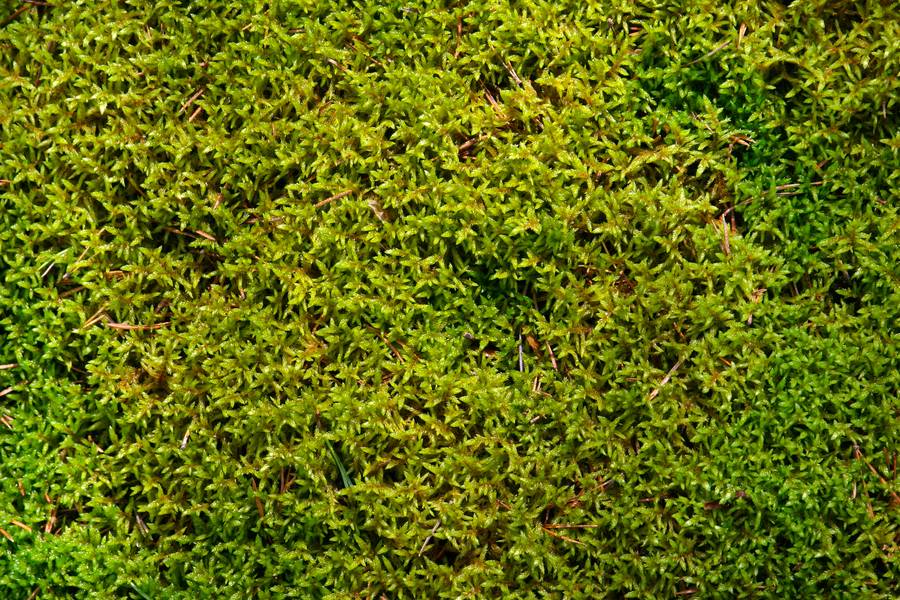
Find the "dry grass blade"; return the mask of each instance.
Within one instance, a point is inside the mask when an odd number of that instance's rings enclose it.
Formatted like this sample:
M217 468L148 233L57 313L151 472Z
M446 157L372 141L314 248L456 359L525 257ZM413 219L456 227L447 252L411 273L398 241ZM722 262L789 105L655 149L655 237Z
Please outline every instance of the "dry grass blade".
M331 196L319 202L314 205L315 208L320 208L332 202L345 197L353 193L353 190L346 190Z
M659 393L661 388L668 383L675 372L680 368L683 363L683 360L679 360L669 371L659 384L657 388L652 391L649 396L649 400L653 400Z
M554 537L574 544L583 545L583 542L577 540L568 536L561 534L557 533L545 525L542 525L541 529L546 533Z
M110 328L119 330L136 331L156 330L167 326L171 323L169 321L148 325L134 325L125 323L107 322L104 324Z
M32 532L32 528L29 526L17 520L12 520L9 522L13 525L30 533Z

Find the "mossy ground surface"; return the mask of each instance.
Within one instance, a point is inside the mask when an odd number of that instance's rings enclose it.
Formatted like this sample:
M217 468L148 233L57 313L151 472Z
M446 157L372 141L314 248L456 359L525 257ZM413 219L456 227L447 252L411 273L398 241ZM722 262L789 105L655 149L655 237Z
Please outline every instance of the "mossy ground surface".
M900 572L897 465L900 316L900 6L890 2L596 2L552 0L447 2L38 2L0 2L0 598L748 598L897 597Z

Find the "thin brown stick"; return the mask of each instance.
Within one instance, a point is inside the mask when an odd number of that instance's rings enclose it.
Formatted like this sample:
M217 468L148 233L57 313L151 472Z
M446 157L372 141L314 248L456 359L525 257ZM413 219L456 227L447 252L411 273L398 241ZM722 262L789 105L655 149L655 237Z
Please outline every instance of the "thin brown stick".
M53 507L49 518L45 525L44 530L44 534L50 534L56 522L56 507Z
M458 152L462 153L472 147L477 143L487 137L483 135L482 136L474 137L467 140L458 146Z
M723 49L730 43L727 39L725 42L724 42L702 57L688 63L688 65L693 65L714 55Z
M182 113L195 101L205 92L205 88L201 87L198 91L191 96L181 107L178 114Z
M653 400L659 393L661 388L669 382L672 376L680 367L683 363L683 359L676 362L676 363L669 371L659 384L657 388L652 391L649 396L649 400Z
M0 397L3 397L9 394L14 391L14 387L8 387L0 391Z
M858 446L854 446L854 450L855 458L864 462L869 469L879 480L885 487L889 487L889 483L887 481L881 474L862 454ZM892 496L892 504L900 505L900 496L892 490L888 489L888 493Z
M32 532L32 528L29 526L19 521L15 520L11 520L10 523L30 533Z
M213 236L212 235L199 230L195 230L195 233L201 237L202 237L213 242L218 243L218 239Z
M522 337L520 332L518 339L518 368L520 372L524 372L523 348L522 347Z
M425 550L432 539L437 530L441 526L441 521L439 518L438 520L425 540L419 550L418 555L421 556Z
M353 193L353 190L348 189L341 192L333 195L315 204L314 207L318 209L332 202L345 197Z
M4 21L0 22L0 27L6 26L7 24L11 22L23 13L31 9L34 5L26 3L21 6L8 17Z
M573 538L557 533L543 525L542 526L542 530L553 537L569 542L580 545L583 545L583 543Z
M559 371L558 364L556 358L552 349L548 342L545 342L551 361L552 366L554 370Z
M724 214L722 217L722 223L724 235L724 248L726 256L729 256L731 253L729 237L729 233L730 225L726 221Z
M599 527L599 525L593 524L544 524L544 527L550 529L583 529L594 528Z
M18 363L10 363L8 364L0 364L0 370L5 370L12 369L18 367Z
M168 326L171 323L169 321L148 325L133 325L125 323L107 322L104 324L108 327L119 330L137 331L154 330Z
M14 538L4 529L0 527L0 535L2 535L6 538L11 542L14 542Z

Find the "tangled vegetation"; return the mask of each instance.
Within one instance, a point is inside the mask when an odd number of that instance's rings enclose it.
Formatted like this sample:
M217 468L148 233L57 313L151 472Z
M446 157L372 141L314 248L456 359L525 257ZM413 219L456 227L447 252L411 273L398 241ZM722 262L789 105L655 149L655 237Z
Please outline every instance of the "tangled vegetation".
M900 5L876 1L753 2L574 0L176 2L0 0L0 493L0 595L4 598L732 598L897 597L900 577L897 463L900 317Z

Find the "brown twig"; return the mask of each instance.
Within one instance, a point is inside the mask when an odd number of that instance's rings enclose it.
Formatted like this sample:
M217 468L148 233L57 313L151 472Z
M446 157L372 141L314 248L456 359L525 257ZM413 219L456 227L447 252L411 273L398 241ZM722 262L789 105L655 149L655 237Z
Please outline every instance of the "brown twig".
M108 322L104 323L107 327L119 330L135 331L156 330L167 326L171 323L169 321L148 325L133 325L125 323Z
M544 524L543 526L548 529L583 529L594 528L599 527L599 525L593 524Z
M57 510L55 506L54 506L51 511L50 517L46 523L44 529L44 534L50 534L56 522L56 514Z
M256 507L261 521L265 518L265 513L263 504L261 500L258 496L254 496ZM258 486L255 479L251 479L251 486L254 492L254 493L258 493Z
M437 530L441 526L441 521L439 518L438 520L425 540L420 548L419 553L418 551L418 556L421 556L425 550L432 539Z
M551 361L552 366L554 370L559 371L557 361L552 349L548 342L545 342Z
M520 87L524 84L509 61L508 61L503 64L513 79Z
M666 375L659 384L657 388L652 391L649 396L649 400L653 400L659 393L661 388L669 382L672 376L680 367L683 363L683 359L676 361L674 366L670 369Z
M725 214L722 217L722 223L724 235L724 248L726 256L730 256L731 253L729 237L729 233L730 225L726 221Z
M29 526L19 521L15 520L11 520L10 523L13 525L30 533L32 532L32 528Z
M202 87L195 93L183 104L178 112L182 113L195 101L205 92L205 88Z
M3 397L13 392L14 391L14 387L8 387L0 391L0 397Z
M21 6L3 21L0 23L0 27L4 27L15 19L20 15L25 12L31 9L34 5L26 3Z
M862 454L858 446L854 446L854 455L857 460L862 460L873 474L874 474L885 487L890 487L887 481L880 473ZM900 505L900 496L892 490L888 489L888 491L892 498L892 504Z
M483 136L474 137L467 140L458 146L458 153L463 153L464 152L486 137L487 136L481 135Z
M353 193L353 191L349 189L333 195L315 204L314 207L318 209L334 201L345 197Z
M145 536L149 533L149 528L148 528L139 514L135 513L136 523L140 532Z
M518 368L520 372L524 372L524 365L523 354L522 339L521 332L518 338Z
M540 526L544 532L554 537L562 540L580 545L584 543L575 539L555 532L551 529L550 529L545 525Z
M723 49L730 43L727 39L726 41L722 43L711 51L705 55L695 60L688 63L688 66L695 64L712 56L717 53Z

